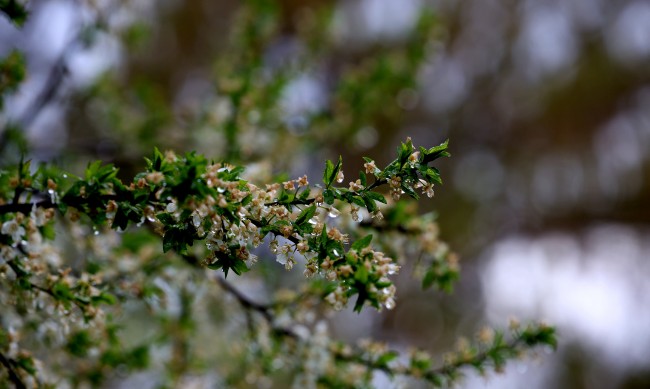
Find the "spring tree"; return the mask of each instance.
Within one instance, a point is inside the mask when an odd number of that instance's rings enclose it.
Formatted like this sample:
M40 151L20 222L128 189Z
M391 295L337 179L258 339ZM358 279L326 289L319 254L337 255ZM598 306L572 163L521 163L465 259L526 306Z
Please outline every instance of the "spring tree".
M434 187L443 183L435 162L449 155L447 142L431 147L415 146L409 138L400 144L392 162L382 165L369 156L358 173L346 170L342 157L324 161L321 175L273 176L256 167L267 158L289 167L294 156L285 149L313 148L321 142L344 143L363 126L382 120L395 126L401 115L390 103L401 89L416 87L416 73L428 55L425 48L436 26L430 12L424 12L404 43L380 51L339 74L327 106L300 117L300 138L292 135L281 105L282 94L291 79L333 55L327 32L332 8L320 7L294 35L305 47L288 66L268 67L264 53L279 34L280 9L273 1L246 1L233 24L229 44L216 61L212 93L188 123L174 125L172 109L144 92L140 108L133 108L110 73L94 83L90 99L104 102L106 109L95 118L126 138L135 152L142 152L142 166L127 176L113 164L86 159L87 166L75 175L54 161L38 163L29 160L29 151L21 139L21 122L5 121L3 137L5 154L0 175L0 387L101 386L115 384L142 370L161 387L181 387L196 381L219 387L265 387L290 383L297 387L371 387L378 373L397 381L405 376L435 386L450 386L468 370L501 370L507 361L539 346L556 346L554 328L541 324L511 324L508 330L485 328L471 342L463 339L440 359L423 350L399 351L377 339L348 343L332 338L327 324L333 310L391 310L400 302L393 278L406 263L413 269L413 282L450 293L460 270L457 257L439 237L433 214L419 214L415 202L433 201ZM150 150L151 133L157 131L212 132L218 146L209 153ZM25 77L25 55L16 49L0 60L0 99L16 91ZM139 25L115 32L106 21L111 11L95 9L95 20L80 31L79 41L92 31L118 35L128 45ZM22 2L0 1L1 12L19 28L29 16ZM278 282L278 271L300 274L285 283ZM263 289L262 296L251 297L246 288Z

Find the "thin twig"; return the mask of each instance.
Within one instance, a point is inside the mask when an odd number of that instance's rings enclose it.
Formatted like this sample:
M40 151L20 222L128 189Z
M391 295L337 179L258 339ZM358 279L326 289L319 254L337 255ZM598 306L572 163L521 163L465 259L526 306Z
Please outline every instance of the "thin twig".
M26 215L30 214L34 206L45 209L54 208L58 205L49 200L44 200L44 201L24 203L13 203L0 205L0 214L11 213L15 213L20 212Z
M215 277L216 280L220 287L235 298L242 307L249 311L254 311L259 313L271 327L274 333L282 336L286 336L297 340L300 336L289 328L276 327L273 325L274 317L269 306L255 302L245 296L222 277Z

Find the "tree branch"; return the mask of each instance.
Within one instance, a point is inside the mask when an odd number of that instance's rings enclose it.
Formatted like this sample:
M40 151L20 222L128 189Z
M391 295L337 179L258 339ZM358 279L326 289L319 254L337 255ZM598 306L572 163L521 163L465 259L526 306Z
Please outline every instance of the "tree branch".
M235 298L242 307L248 311L254 311L259 313L271 327L276 334L289 337L297 340L300 336L289 328L276 327L273 325L274 317L269 306L255 302L244 295L223 278L217 276L215 278L220 287Z

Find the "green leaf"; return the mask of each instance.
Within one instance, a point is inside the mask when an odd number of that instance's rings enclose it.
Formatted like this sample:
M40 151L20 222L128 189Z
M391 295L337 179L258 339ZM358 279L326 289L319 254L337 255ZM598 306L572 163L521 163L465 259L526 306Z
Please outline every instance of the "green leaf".
M419 197L417 193L408 185L404 182L402 182L401 187L402 190L409 196L414 199L419 199Z
M163 155L157 147L155 147L154 150L154 154L152 162L151 169L153 171L160 171L164 160L164 156Z
M426 170L426 176L429 182L433 181L442 184L442 180L439 173L438 169L431 167Z
M373 200L378 201L384 204L387 204L385 197L381 194L376 192L368 191L370 192L366 192L364 195Z
M301 225L308 221L315 215L316 211L316 206L314 205L310 205L312 206L306 208L300 213L295 222L297 225Z
M115 296L111 294L106 292L102 292L100 295L91 297L91 303L95 306L101 304L114 305L117 301L116 297Z
M137 369L141 369L146 368L149 364L149 350L147 346L139 346L131 350L127 355L127 365L132 368Z
M435 275L432 269L429 269L425 274L422 281L422 289L424 290L428 289L432 286L435 279Z
M247 272L250 270L245 263L245 262L239 259L234 259L234 264L233 262L232 270L236 273L234 274L240 275L243 273Z
M248 194L240 203L240 205L243 207L249 204L252 200L252 195Z
M127 213L128 209L120 204L119 203L117 208L113 222L110 228L124 230L128 227L128 221L129 221Z
M22 27L27 19L28 13L25 7L16 0L0 0L0 11L6 15L13 23L20 27Z
M541 344L545 344L550 346L556 349L557 347L556 331L554 327L545 326L540 328L528 328L520 335L525 344L529 346L533 346Z
M355 270L354 274L354 278L360 283L365 285L368 281L368 278L369 274L367 268L364 266L358 266Z
M399 167L401 168L407 161L411 153L407 144L405 143L401 143L401 144L398 148L398 159Z
M369 246L372 240L373 236L374 235L370 234L356 241L352 244L351 249L356 251L360 251L364 248Z
M16 91L21 83L25 79L26 73L25 59L23 54L17 50L12 50L6 58L0 60L0 108L4 107L2 97L4 94Z
M375 205L375 201L366 196L363 197L363 198L365 206L370 213L372 213L378 210L378 208L376 204Z
M367 293L365 289L365 285L363 285L359 291L358 297L355 303L355 305L353 309L354 312L361 312L364 304L368 297Z
M93 345L93 341L89 332L85 330L81 330L71 335L66 346L66 350L71 354L78 357L85 357L90 349Z
M54 223L48 223L40 228L41 233L44 238L49 240L53 240L55 238L56 232L55 226Z
M326 168L324 174L324 181L326 188L330 187L336 178L341 168L342 164L342 158L340 155L337 163L334 167L331 161L327 160L326 164Z
M394 360L400 355L395 351L388 351L380 356L377 360L376 363L381 366L387 366L387 364L393 360Z
M90 181L97 173L102 162L98 160L91 163L90 162L87 168L86 167L85 176L86 180Z
M160 213L156 215L157 219L164 225L171 225L175 224L175 219L168 213Z
M323 193L323 197L326 204L331 205L334 203L335 196L334 193L331 189L326 189Z
M323 182L326 186L327 189L331 185L331 181L332 173L334 170L334 164L329 160L327 160L325 170L323 176Z
M37 371L33 358L30 356L25 356L19 355L16 362L20 367L21 368L27 372L32 375L35 375Z
M298 198L302 200L306 200L309 196L311 191L310 188L307 187L302 191L298 197Z
M58 299L63 301L72 299L74 296L71 291L68 285L61 281L55 283L52 287L52 292L54 296Z
M208 265L208 268L215 270L222 269L224 273L227 279L228 272L232 269L235 274L240 275L250 270L243 261L230 254L224 253L218 251L214 253L217 259L215 263Z
M350 202L362 207L366 205L365 204L362 196L350 196L349 198Z
M448 140L439 145L431 148L427 150L423 158L422 163L425 164L441 157L449 157L451 154L447 151L448 147Z
M359 178L360 176L360 181L361 183L364 187L367 186L367 177L365 173L366 172L360 171Z
M178 247L178 242L179 238L178 229L174 228L170 228L172 229L167 230L164 235L163 238L163 250L165 253Z

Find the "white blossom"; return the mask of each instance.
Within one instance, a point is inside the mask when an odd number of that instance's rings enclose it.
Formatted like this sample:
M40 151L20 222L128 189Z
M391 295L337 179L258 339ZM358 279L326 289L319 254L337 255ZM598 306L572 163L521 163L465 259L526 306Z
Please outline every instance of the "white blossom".
M1 233L5 235L11 235L12 239L15 243L19 242L25 234L25 228L19 224L18 224L16 220L12 219L12 220L7 221L2 224Z

